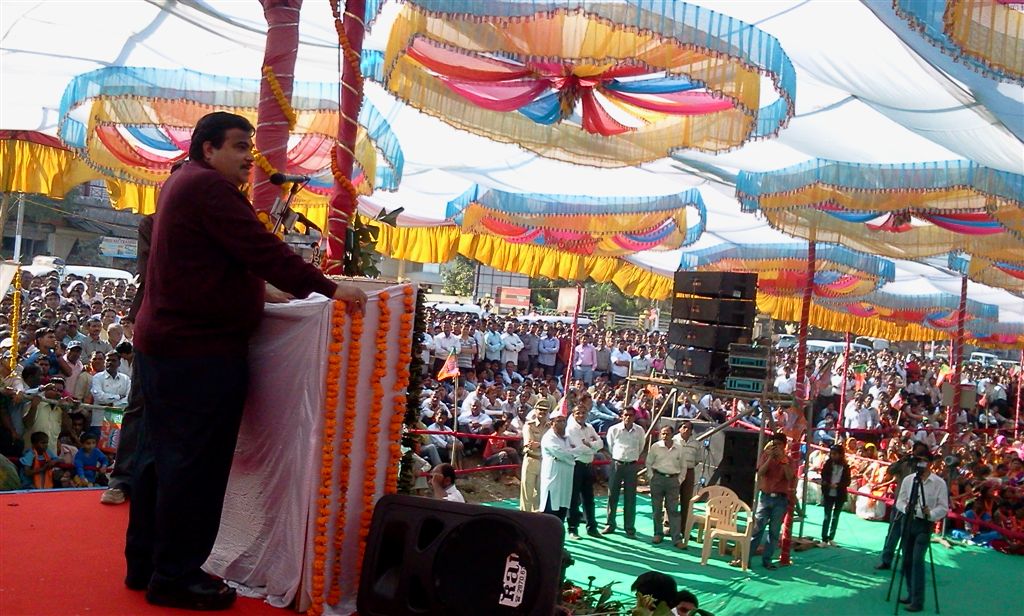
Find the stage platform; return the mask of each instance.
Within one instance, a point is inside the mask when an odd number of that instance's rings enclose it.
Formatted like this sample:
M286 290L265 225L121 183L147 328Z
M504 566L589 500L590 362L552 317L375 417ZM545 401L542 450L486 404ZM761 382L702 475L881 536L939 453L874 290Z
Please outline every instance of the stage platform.
M748 574L727 565L730 558L713 551L707 566L700 566L701 544L691 541L687 550L679 550L666 541L658 545L650 544L653 528L649 498L640 495L637 506L637 539L627 539L620 529L616 534L600 538L566 539L566 545L576 562L566 573L575 583L586 585L588 576L594 576L596 586L617 582L613 589L626 594L637 575L652 569L673 575L681 589L688 589L700 599L700 606L718 616L781 615L876 616L893 614L894 604L884 602L891 572L873 570L888 527L885 523L864 521L845 511L841 517L836 540L841 547L812 549L793 553L794 565L765 572L757 556ZM1024 579L1024 557L1005 555L986 548L956 547L950 550L936 543L932 545L942 615L967 616L976 614L1007 615L1019 612L1022 600L1020 580ZM811 506L803 535L820 538L821 506ZM935 614L930 585L923 614ZM598 520L603 522L604 498L597 498ZM495 502L496 506L515 508L518 501Z
M40 492L0 493L0 616L72 616L81 615L138 616L177 614L183 615L210 613L158 608L146 603L143 592L131 591L124 586L124 544L129 508L127 504L115 506L101 505L99 488ZM226 614L241 616L281 616L292 613L272 607L261 600L240 598Z
M576 561L569 571L570 578L586 585L588 575L596 577L595 584L618 582L614 588L625 594L636 575L652 568L673 575L682 588L690 589L701 599L702 605L718 616L761 614L827 614L831 616L870 616L892 614L893 604L883 602L889 576L873 570L886 525L863 521L848 513L842 516L837 539L843 547L794 553L795 565L770 572L761 570L758 559L748 575L727 566L727 559L714 554L706 567L699 566L700 544L692 543L687 551L679 551L666 542L657 546L649 544L652 529L649 500L641 495L638 504L638 538L632 541L620 533L600 539L587 538L565 541ZM122 584L124 532L129 507L99 505L99 490L80 490L0 494L0 613L4 616L67 616L90 614L117 616L141 616L171 613L148 606L142 593L127 590ZM998 616L1017 613L1020 602L1020 580L1024 578L1024 559L979 548L946 548L933 545L942 613L951 616L986 614ZM294 612L271 607L260 600L241 598L228 613L249 616L286 615ZM811 507L804 534L817 535L821 516L821 507ZM924 613L934 613L930 595ZM516 507L512 500L494 506ZM598 498L598 512L605 501Z

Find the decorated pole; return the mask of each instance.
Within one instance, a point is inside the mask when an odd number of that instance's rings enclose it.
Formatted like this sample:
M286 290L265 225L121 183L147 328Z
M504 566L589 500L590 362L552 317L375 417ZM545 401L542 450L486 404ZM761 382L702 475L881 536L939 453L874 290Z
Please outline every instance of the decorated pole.
M340 96L340 113L337 146L332 161L332 172L334 179L334 188L329 205L326 236L327 248L324 269L326 273L338 275L343 273L349 224L358 204L358 193L350 179L354 163L354 152L358 127L357 120L363 97L363 78L360 67L360 60L365 32L365 0L346 0L342 18L340 0L330 0L335 26L343 56Z
M957 320L956 336L953 342L954 354L953 404L951 408L947 409L945 428L947 435L947 449L951 449L953 444L953 437L955 425L955 417L959 414L961 406L961 388L965 322L967 295L967 276L963 275L961 281L961 292Z
M570 334L570 347L569 358L565 370L563 389L563 401L568 401L567 395L572 376L574 360L578 323L578 319L582 309L583 289L582 285L577 282L577 298ZM565 404L561 410L562 414L568 416L571 411Z
M302 0L262 0L267 29L255 142L256 149L259 154L254 172L253 205L257 211L269 211L275 200L281 193L280 187L270 184L269 176L276 172L287 173L287 150L289 136L296 120L291 104L295 64L299 38L299 17Z
M843 362L843 367L841 385L838 411L841 419L844 412L846 403L847 377L849 369L849 358L851 347L851 333L846 331L845 338L845 346ZM836 423L838 428L839 422Z
M798 339L796 388L794 394L796 404L802 405L806 414L810 409L806 367L808 326L815 272L816 244L813 240L808 243L807 270L802 300ZM780 565L791 565L791 551L794 504L795 496L791 496L784 519L780 542L781 546ZM800 437L790 438L788 451L791 467L798 466L800 455ZM812 420L808 419L808 425Z
M1022 384L1024 384L1024 348L1020 353L1020 362L1017 373L1017 386L1015 406L1014 441L1019 439L1021 418L1020 416L1022 403Z

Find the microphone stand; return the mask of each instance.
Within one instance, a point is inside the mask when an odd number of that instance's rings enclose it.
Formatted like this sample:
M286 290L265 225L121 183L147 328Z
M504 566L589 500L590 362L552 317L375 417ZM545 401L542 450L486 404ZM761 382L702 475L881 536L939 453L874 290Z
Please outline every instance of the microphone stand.
M302 223L306 228L306 235L318 240L310 243L312 250L312 262L316 267L320 265L321 256L318 239L310 234L310 230L315 230L320 237L322 237L322 230L306 217L292 209L291 205L297 193L304 187L307 182L293 182L286 201L282 202L279 196L271 209L270 215L275 222L272 231L275 235L282 229L286 235L293 230L296 223Z

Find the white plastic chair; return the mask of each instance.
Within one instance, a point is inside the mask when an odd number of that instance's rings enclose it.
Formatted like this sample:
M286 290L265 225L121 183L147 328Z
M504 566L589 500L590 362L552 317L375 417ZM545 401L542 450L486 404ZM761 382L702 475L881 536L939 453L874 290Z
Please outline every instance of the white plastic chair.
M727 541L732 540L737 546L742 565L742 570L747 571L754 520L749 506L737 497L717 497L709 500L707 504L706 517L705 537L702 548L702 557L701 564L706 565L715 539L719 540L719 555L725 555ZM744 531L740 531L738 527L739 511L746 511L746 522Z
M683 528L683 541L684 545L688 545L690 534L693 528L697 526L698 532L698 542L703 542L706 523L706 508L704 513L694 511L694 505L705 500L709 501L714 498L729 497L738 499L736 493L727 487L715 485L711 485L700 489L689 501Z

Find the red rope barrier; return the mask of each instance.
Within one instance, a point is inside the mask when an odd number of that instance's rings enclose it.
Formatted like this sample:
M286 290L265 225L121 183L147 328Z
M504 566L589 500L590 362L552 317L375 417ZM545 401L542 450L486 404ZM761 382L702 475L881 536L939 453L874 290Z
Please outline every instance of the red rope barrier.
M463 438L489 439L516 440L522 440L522 435L507 435L485 434L479 434L458 432L444 431L420 430L408 430L409 434L441 435L452 436Z

